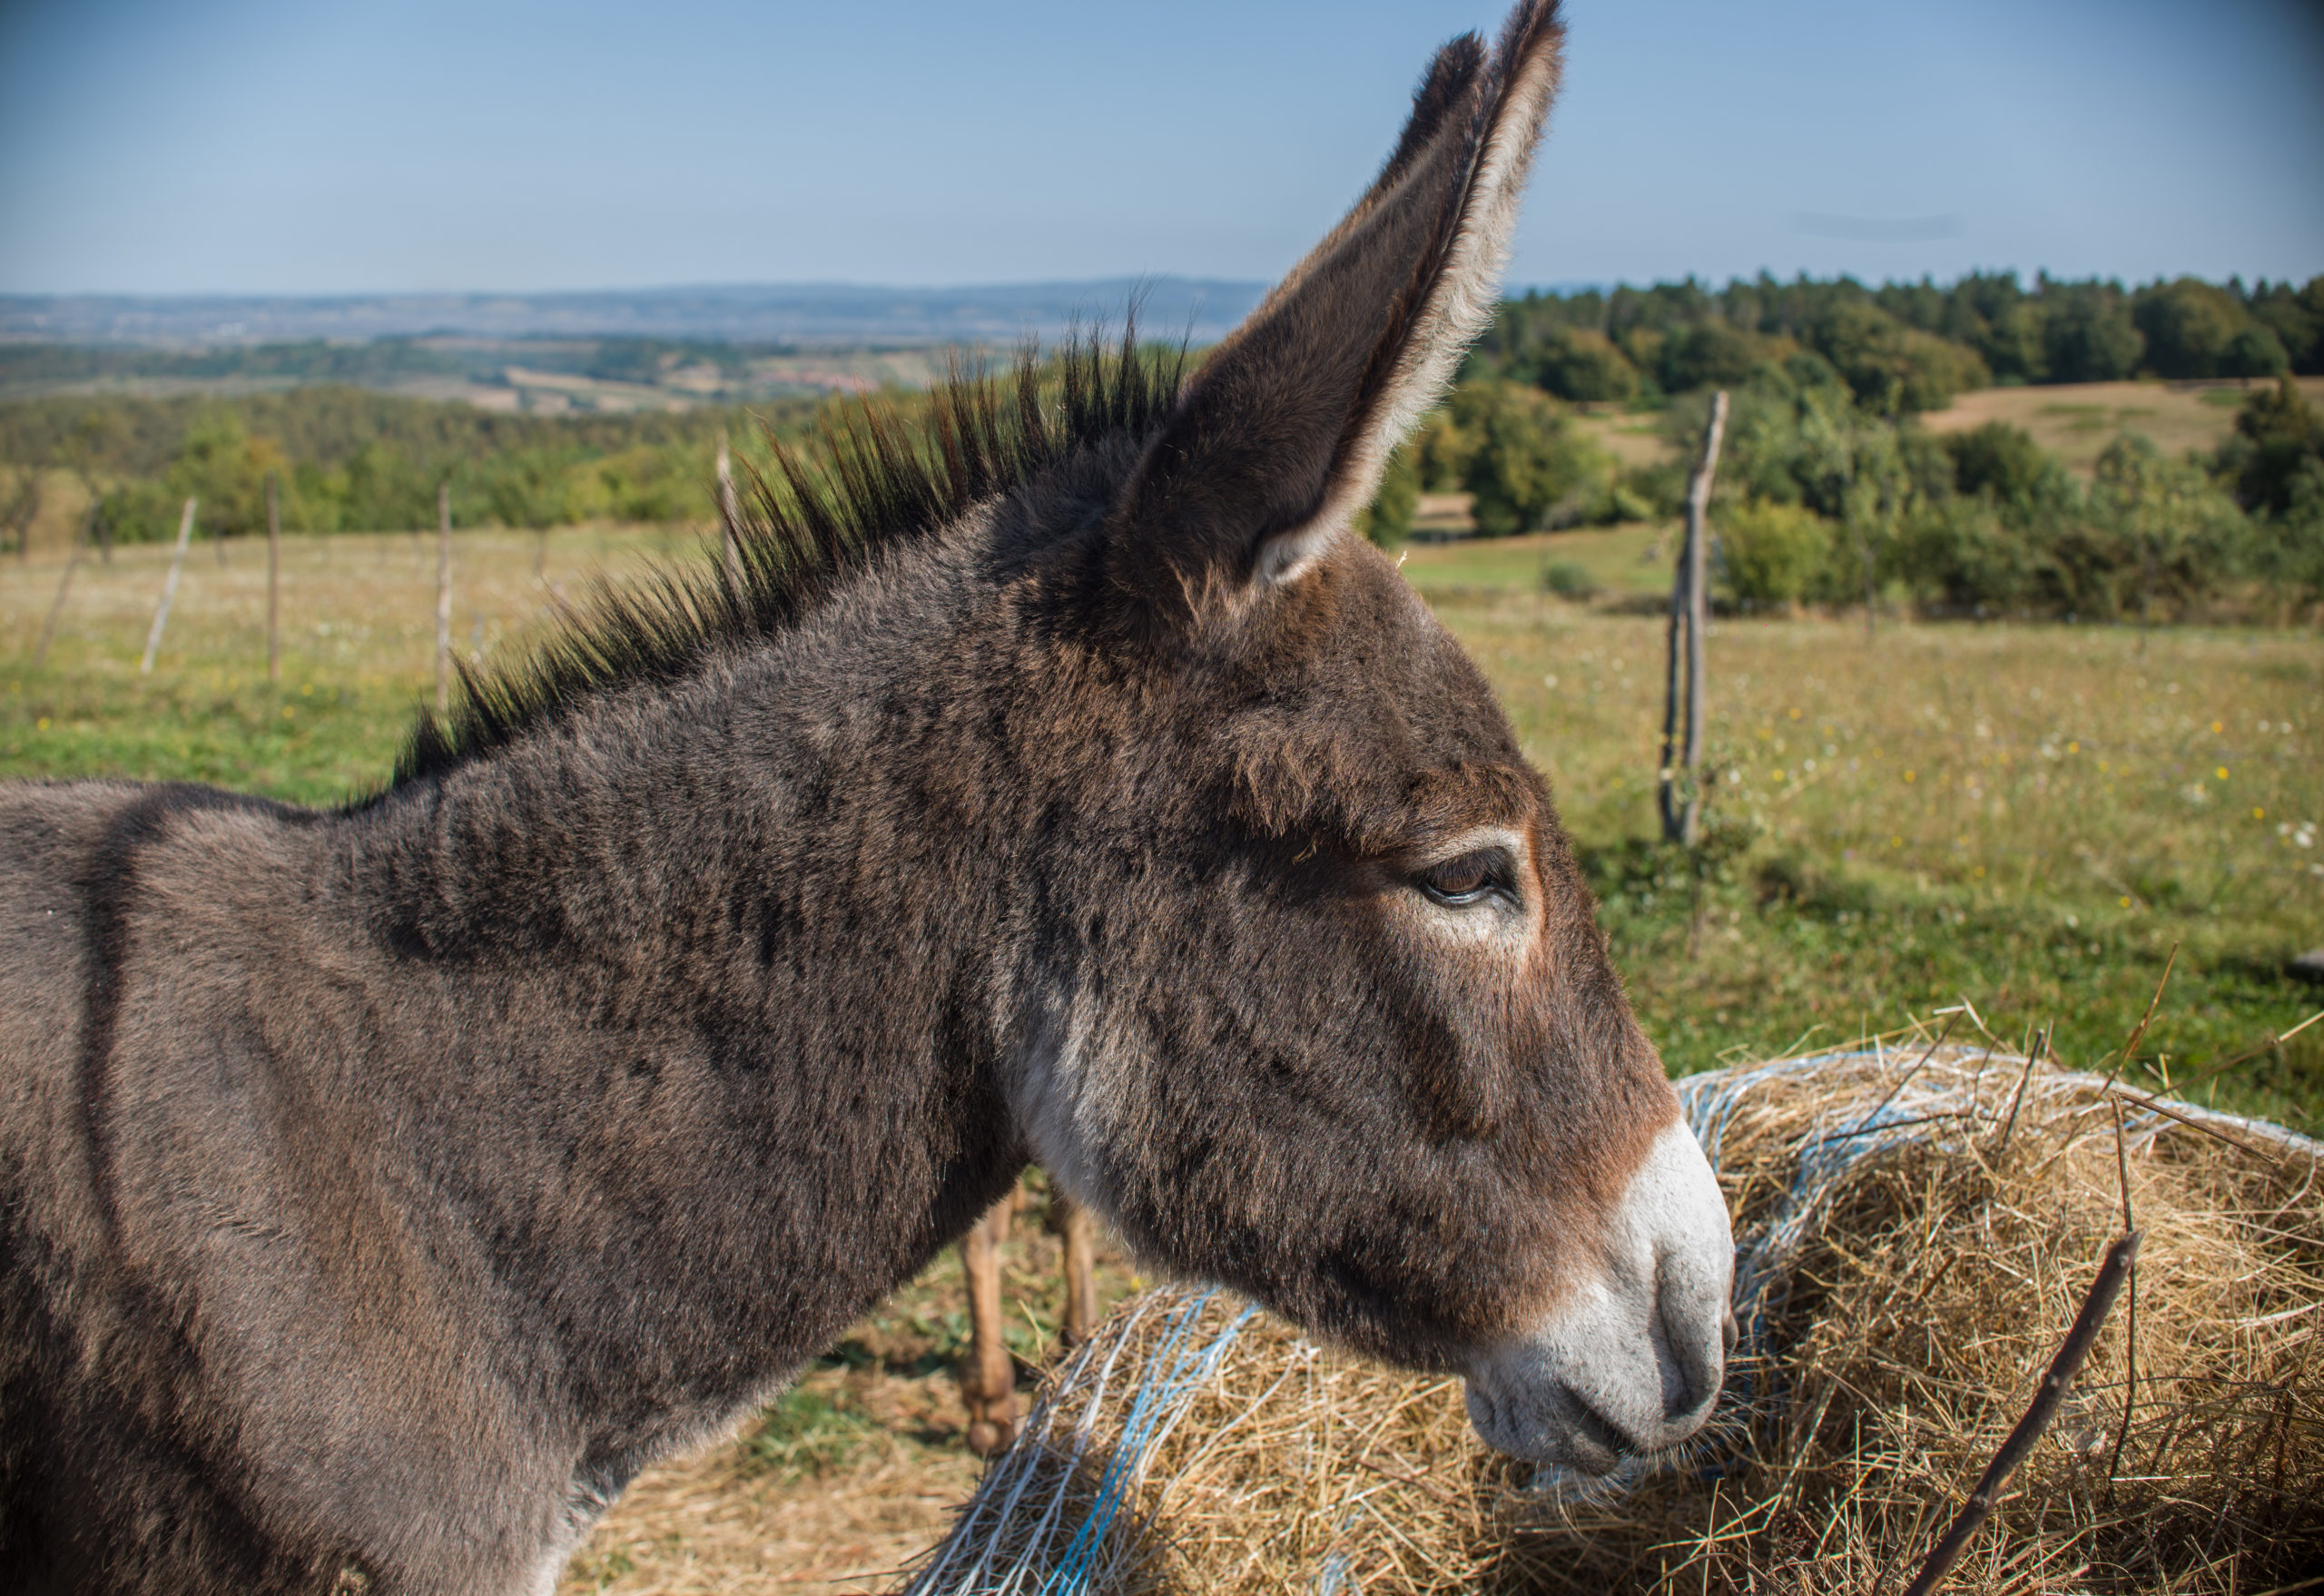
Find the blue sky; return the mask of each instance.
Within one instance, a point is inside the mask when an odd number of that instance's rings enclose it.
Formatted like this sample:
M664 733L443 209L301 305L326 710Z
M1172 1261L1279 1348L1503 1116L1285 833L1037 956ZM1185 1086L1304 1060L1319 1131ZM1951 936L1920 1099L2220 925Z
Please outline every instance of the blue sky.
M925 4L925 0L667 0L656 5L233 0L0 0L0 291L186 293L537 290L749 281L990 282L1166 273L1263 280L1282 271L1337 214L1385 153L1428 51L1453 32L1498 23L1491 0ZM1905 5L1885 0L1571 0L1568 85L1535 178L1511 273L1514 284L1847 271L1871 279L1998 268L2082 274L2305 277L2324 270L2324 10L2312 0L1963 0Z

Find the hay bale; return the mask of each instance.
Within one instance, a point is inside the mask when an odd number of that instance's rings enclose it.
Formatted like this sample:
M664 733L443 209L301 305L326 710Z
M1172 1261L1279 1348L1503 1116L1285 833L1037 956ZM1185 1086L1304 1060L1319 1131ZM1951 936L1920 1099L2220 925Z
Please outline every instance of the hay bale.
M2060 1415L1946 1586L1962 1592L2075 1589L2266 1590L2324 1565L2324 1207L2316 1143L2289 1132L1972 1049L1846 1053L1716 1071L1679 1085L1738 1217L1739 1350L1713 1424L1678 1455L1636 1463L1607 1482L1533 1470L1485 1450L1470 1434L1456 1379L1397 1374L1318 1345L1225 1293L1167 1288L1130 1301L1050 1379L1026 1429L907 1587L913 1596L1007 1591L1865 1591L1910 1574L2020 1413L2122 1223L2122 1174L2144 1242L2136 1279L2136 1395L2124 1413L2132 1315L2118 1309Z

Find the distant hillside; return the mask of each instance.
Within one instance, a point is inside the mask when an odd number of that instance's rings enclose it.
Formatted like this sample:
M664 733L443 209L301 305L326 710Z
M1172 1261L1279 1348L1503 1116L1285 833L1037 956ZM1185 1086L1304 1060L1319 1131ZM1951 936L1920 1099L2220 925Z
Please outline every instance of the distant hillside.
M186 349L325 340L341 343L448 333L486 338L617 338L743 344L847 347L940 343L1011 343L1029 331L1051 341L1073 323L1117 320L1133 298L1142 302L1141 322L1157 336L1216 341L1259 300L1265 284L1166 277L911 290L841 284L704 286L645 290L518 294L461 293L315 297L261 296L0 296L0 343L128 344Z
M497 338L439 333L351 343L322 340L200 346L0 342L0 399L74 398L161 399L192 397L232 399L320 385L346 385L416 399L463 402L488 410L552 414L673 410L891 388L924 389L942 371L944 347L933 344L852 348L627 338Z

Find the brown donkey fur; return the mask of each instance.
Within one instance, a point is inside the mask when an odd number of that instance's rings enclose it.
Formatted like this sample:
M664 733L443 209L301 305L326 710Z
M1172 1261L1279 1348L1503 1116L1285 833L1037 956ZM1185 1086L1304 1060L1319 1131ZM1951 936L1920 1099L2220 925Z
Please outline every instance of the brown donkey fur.
M924 438L867 413L835 440L830 470L767 486L737 562L616 599L510 677L474 682L448 727L424 722L392 786L340 812L314 812L195 787L94 783L0 787L0 1578L34 1591L545 1592L585 1529L645 1463L720 1433L978 1218L1036 1157L1157 1266L1234 1284L1318 1333L1397 1361L1466 1372L1488 1439L1591 1468L1690 1430L1717 1386L1725 1219L1661 1176L1676 1104L1623 998L1550 802L1481 676L1381 555L1343 529L1490 308L1515 201L1558 71L1553 6L1525 0L1494 51L1464 38L1437 57L1401 145L1350 216L1191 379L1138 352L1078 347L1006 396L973 380L942 394Z

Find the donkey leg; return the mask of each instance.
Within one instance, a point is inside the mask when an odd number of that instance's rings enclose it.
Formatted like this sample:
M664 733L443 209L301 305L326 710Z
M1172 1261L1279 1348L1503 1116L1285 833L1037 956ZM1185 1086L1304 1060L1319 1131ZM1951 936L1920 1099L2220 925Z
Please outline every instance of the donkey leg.
M1014 1366L1003 1341L1000 1256L1018 1200L1014 1189L999 1202L973 1227L960 1246L969 1289L973 1345L960 1382L970 1420L966 1440L972 1453L989 1457L1006 1448L1013 1438L1015 1420Z
M1086 1341L1095 1327L1098 1311L1094 1276L1094 1216L1065 1192L1054 1189L1045 1226L1061 1239L1066 1289L1061 1337L1066 1346L1078 1346Z

